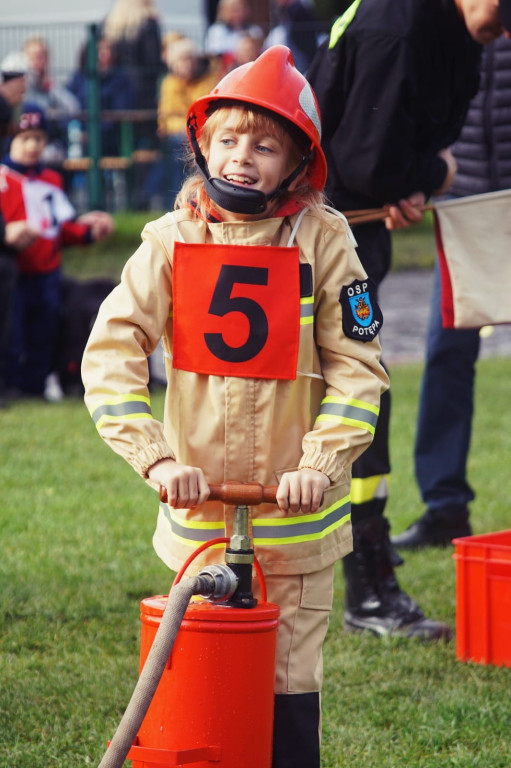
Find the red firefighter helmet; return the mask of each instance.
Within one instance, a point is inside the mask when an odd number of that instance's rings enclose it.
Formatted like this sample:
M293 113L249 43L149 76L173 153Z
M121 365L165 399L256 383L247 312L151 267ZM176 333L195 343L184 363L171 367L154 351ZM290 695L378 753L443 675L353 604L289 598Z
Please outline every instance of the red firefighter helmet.
M321 125L318 103L310 85L304 76L296 69L291 51L285 45L275 45L266 50L254 61L240 66L229 73L215 86L209 94L196 100L189 109L187 119L187 129L190 143L197 157L197 143L196 138L210 113L210 108L217 102L237 102L261 107L285 119L302 132L310 141L311 151L306 160L309 164L308 175L309 182L313 188L321 191L325 185L327 170L326 160L321 147Z

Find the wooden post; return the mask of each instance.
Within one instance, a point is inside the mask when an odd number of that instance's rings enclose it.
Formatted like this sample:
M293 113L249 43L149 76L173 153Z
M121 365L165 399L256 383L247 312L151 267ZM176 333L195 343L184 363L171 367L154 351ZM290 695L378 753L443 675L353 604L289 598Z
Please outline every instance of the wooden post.
M89 198L89 208L94 209L103 208L103 199L102 178L100 166L101 152L100 92L97 65L98 24L91 24L89 28L89 37L87 49L87 99L89 152L91 159L91 166L88 172Z

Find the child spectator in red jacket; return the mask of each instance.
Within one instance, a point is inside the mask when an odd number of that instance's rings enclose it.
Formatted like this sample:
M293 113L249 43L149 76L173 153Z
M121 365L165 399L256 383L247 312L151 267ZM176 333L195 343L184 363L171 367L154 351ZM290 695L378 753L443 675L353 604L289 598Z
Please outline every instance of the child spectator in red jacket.
M110 215L100 211L89 212L78 217L63 190L63 181L60 174L43 166L40 161L47 142L47 125L44 113L37 105L28 103L22 105L16 133L12 140L9 152L0 163L0 210L7 228L16 230L17 236L9 240L15 244L18 278L13 301L12 329L7 351L6 370L7 389L14 393L26 393L37 396L47 395L47 399L60 399L61 393L52 371L56 349L60 302L61 248L68 245L85 244L105 238L112 232L113 224Z

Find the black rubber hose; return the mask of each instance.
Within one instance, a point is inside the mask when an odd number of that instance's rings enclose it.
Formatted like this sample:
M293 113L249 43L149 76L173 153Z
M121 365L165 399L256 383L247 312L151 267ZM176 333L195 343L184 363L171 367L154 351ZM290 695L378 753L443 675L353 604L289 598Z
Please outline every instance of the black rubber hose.
M109 746L104 755L98 768L121 768L135 739L152 700L172 650L175 639L192 595L206 593L211 586L211 580L199 576L195 578L185 579L172 587L159 627L130 701Z

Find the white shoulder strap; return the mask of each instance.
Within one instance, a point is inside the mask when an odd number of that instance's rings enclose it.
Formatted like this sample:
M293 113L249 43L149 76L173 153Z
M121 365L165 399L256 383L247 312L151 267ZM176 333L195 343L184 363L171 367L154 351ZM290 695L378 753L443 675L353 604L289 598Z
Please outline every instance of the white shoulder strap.
M301 210L299 215L294 225L289 238L287 245L287 247L292 247L295 239L296 233L305 215L310 208L306 207Z
M175 217L173 212L168 212L167 215L172 221L176 227L178 236L178 240L184 244L185 240L180 230L178 222Z
M357 247L357 242L354 236L347 219L346 216L331 206L325 205L325 209L332 213L334 215L341 219L345 224L347 230L348 236L354 247Z
M325 205L324 208L342 220L345 224L348 236L354 247L357 247L357 242L353 234L346 217L340 212L331 206ZM287 247L292 247L298 229L303 219L309 208L305 206L301 211L294 225L287 244Z

